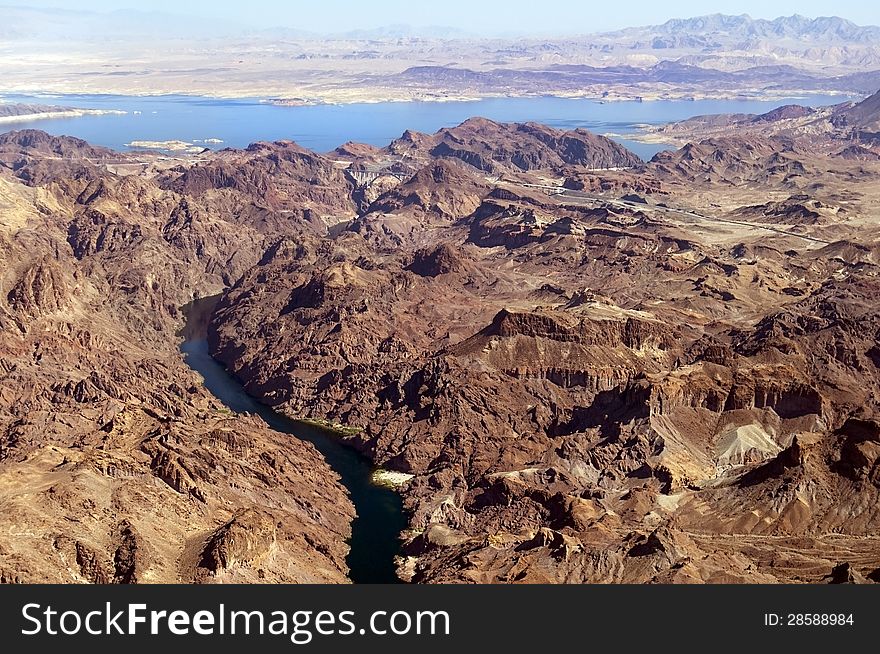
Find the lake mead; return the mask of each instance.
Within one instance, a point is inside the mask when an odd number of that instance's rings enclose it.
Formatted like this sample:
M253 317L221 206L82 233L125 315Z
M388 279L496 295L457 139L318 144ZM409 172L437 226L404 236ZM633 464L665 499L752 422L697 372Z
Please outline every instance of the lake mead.
M830 105L851 99L841 96L817 96L760 101L718 100L627 102L600 102L595 100L548 97L496 98L457 102L393 102L337 105L279 106L257 99L223 99L188 96L142 96L86 95L40 96L4 95L4 101L53 104L79 108L124 111L121 115L94 115L18 122L0 125L0 131L30 128L79 137L93 144L124 150L135 141L179 141L213 149L228 147L242 148L255 141L293 140L303 146L319 152L329 151L349 140L383 147L409 129L431 133L443 127L452 127L475 115L502 122L537 122L564 129L582 127L601 134L607 133L646 160L667 147L659 144L640 143L625 138L643 125L658 125L706 114L731 113L763 113L786 104Z

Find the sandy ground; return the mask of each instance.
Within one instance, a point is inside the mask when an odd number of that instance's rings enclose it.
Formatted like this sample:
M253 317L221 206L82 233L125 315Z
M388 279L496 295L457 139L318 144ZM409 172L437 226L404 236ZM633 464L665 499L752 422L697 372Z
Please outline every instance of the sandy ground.
M511 86L464 82L443 77L407 87L387 78L410 68L432 66L479 71L499 70L526 71L552 70L557 65L609 66L622 61L599 61L586 44L579 42L549 58L513 54L499 55L507 43L488 41L283 41L257 42L244 40L228 42L204 41L140 45L115 43L89 46L74 42L57 45L39 43L0 47L0 93L114 94L127 95L185 94L212 97L241 98L245 97L276 98L290 104L335 104L404 101L463 101L489 97L548 95L560 97L601 99L605 101L675 99L766 99L818 92L814 89L787 88L784 79L773 89L743 83L740 88L720 88L716 86L668 83L634 83L629 80L571 87L549 80ZM636 65L649 66L657 61L637 61Z

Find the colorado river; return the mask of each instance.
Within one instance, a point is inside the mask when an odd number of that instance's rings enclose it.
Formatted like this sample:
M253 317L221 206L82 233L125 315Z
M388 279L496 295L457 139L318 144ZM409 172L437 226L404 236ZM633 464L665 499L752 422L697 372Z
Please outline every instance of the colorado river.
M249 413L258 415L273 429L313 444L341 479L341 483L347 488L358 515L351 525L350 553L347 559L352 581L356 583L395 583L400 582L395 573L394 558L400 547L400 532L407 525L400 496L390 489L372 483L373 466L367 458L335 436L299 423L280 414L249 396L240 384L219 364L209 354L205 333L205 326L216 302L216 298L207 298L194 302L186 307L187 325L183 333L185 340L181 347L186 363L203 377L205 387L227 407L237 413Z

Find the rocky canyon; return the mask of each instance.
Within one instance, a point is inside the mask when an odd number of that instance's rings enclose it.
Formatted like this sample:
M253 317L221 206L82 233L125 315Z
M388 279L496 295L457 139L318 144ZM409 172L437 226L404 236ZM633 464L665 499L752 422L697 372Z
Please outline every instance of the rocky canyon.
M400 580L416 583L744 583L880 581L880 182L880 103L873 97L828 108L788 107L768 114L685 121L662 129L679 147L645 162L612 140L589 132L473 119L430 135L409 130L383 148L351 143L321 155L287 140L175 159L109 150L27 129L0 135L0 576L6 582L347 582L347 545L355 510L340 479L312 445L272 429L257 415L229 413L207 390L179 354L187 307L194 299L220 295L206 327L209 350L253 397L292 418L320 422L383 469L399 473L407 520L395 566Z

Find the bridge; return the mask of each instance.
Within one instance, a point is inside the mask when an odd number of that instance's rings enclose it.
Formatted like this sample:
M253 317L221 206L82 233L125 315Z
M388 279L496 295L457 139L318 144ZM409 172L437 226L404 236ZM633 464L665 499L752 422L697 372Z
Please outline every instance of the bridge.
M360 188L367 187L380 177L387 176L393 177L402 182L407 180L411 175L406 174L385 169L352 170L351 168L346 168L345 172L355 183Z

